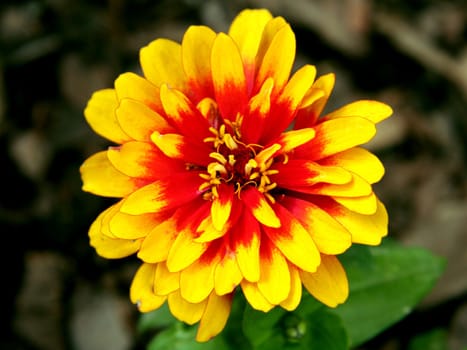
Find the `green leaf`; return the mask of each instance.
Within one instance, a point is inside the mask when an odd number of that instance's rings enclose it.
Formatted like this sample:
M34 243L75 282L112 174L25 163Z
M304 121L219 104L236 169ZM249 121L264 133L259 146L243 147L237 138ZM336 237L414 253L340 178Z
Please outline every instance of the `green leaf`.
M169 349L174 350L227 350L231 349L224 341L223 337L218 336L205 343L200 343L195 340L197 329L195 326L187 326L182 323L177 323L161 332L154 337L148 345L147 350L165 350Z
M173 324L178 321L172 316L166 302L159 309L146 313L141 314L138 321L137 328L138 333L143 333L167 327Z
M308 336L306 343L307 345L306 349L313 349L340 350L344 350L348 349L348 337L342 321L340 317L328 311L320 311L310 315L311 318L308 323L307 337Z
M287 313L284 309L277 307L266 313L255 310L248 305L245 308L243 322L243 331L246 336L254 347L264 343L267 339L272 337L278 331L277 327L279 320Z
M402 247L394 243L389 242L377 247L369 248L357 246L353 247L345 254L341 256L341 260L347 272L350 285L350 293L348 301L333 311L341 317L350 339L351 345L355 347L379 333L408 314L421 299L432 287L437 279L441 275L444 265L444 261L423 249Z
M418 335L410 341L408 348L410 350L448 350L447 339L447 334L446 330L438 328L422 334Z
M305 302L304 307L301 311L287 312L282 309L277 307L269 312L265 313L254 310L248 306L245 311L243 325L245 334L252 344L254 350L312 350L316 349L337 350L346 350L348 342L346 333L341 320L337 315L331 313L311 298L311 302Z

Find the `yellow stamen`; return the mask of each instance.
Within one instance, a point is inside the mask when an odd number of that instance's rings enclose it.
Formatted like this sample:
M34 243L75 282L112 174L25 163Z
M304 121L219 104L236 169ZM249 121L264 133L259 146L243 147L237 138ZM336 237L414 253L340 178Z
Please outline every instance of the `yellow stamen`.
M221 154L217 152L213 152L208 155L212 158L213 158L223 165L227 163L227 161L225 157Z

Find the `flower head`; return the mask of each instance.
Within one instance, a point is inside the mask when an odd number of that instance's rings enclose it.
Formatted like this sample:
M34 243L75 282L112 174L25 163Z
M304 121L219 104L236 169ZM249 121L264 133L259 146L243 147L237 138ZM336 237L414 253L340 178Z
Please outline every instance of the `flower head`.
M318 300L332 307L344 302L349 292L345 271L336 257L355 243L378 245L387 232L387 212L373 192L371 184L380 180L385 169L375 156L358 146L370 140L375 134L375 124L391 114L391 108L380 102L364 100L351 103L333 112L321 115L334 84L334 75L328 74L315 80L316 69L310 64L300 68L290 77L295 54L295 36L288 23L281 17L273 18L267 10L245 10L236 17L227 34L216 33L206 26L191 26L180 44L164 39L155 40L140 51L140 59L144 77L128 72L118 77L113 88L95 92L85 111L86 120L96 132L117 145L89 157L81 167L84 190L102 196L122 198L98 216L89 231L91 244L103 258L120 258L136 253L142 264L135 276L130 291L131 300L144 312L159 308L166 300L174 317L190 324L200 323L197 336L198 341L208 340L222 330L227 320L234 291L240 288L253 308L266 311L278 305L288 310L294 310L301 300L302 286Z

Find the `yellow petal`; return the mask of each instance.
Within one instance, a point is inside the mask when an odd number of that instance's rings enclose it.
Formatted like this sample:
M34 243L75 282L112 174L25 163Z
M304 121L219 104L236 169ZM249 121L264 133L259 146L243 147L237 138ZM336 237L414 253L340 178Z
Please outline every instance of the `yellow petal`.
M389 117L393 112L390 106L378 101L368 100L360 100L348 104L326 115L326 119L332 119L336 118L345 117L356 116L365 118L369 120L374 123L377 123Z
M289 77L295 57L296 46L294 33L288 24L286 24L279 29L272 39L269 46L262 59L256 80L258 84L262 84L268 77L272 77L275 83L273 93L274 95L283 88ZM268 30L268 25L273 21L270 21L266 27Z
M180 271L184 269L190 265L204 253L208 247L208 243L199 243L195 242L190 231L186 230L182 230L178 235L169 252L167 260L167 266L169 270L173 272Z
M185 76L182 63L181 45L173 41L166 39L156 39L148 45L140 50L140 63L145 76L148 80L156 86L160 86L165 83L170 85L172 88L183 89L185 86Z
M375 213L377 209L377 200L376 196L373 192L367 196L357 197L344 197L332 196L333 199L340 204L350 210L362 214L367 215L371 215Z
M320 262L320 256L317 247L307 231L305 229L300 223L290 212L277 203L274 207L276 212L279 216L282 224L280 228L273 228L263 227L264 231L273 243L291 263L304 270L311 272L315 271Z
M378 245L381 243L381 239L387 235L388 231L388 214L383 204L377 199L377 208L375 213L370 215L364 215L349 210L344 207L339 208L337 213L334 218L345 227L351 234L352 238L352 242L361 244L372 245Z
M143 103L132 99L126 98L121 101L119 106L116 110L116 115L118 122L125 133L134 139L140 141L149 141L151 134L155 131L162 133L172 132L174 130L162 116Z
M133 240L128 240L108 237L109 236L102 233L102 223L106 215L114 209L114 205L100 214L96 220L92 224L89 230L90 245L95 248L97 253L102 257L110 259L122 258L134 254L141 246L141 239Z
M168 302L169 308L174 317L178 318L177 319L190 325L194 324L200 320L206 308L207 300L206 299L199 303L191 303L185 300L181 295L179 290L178 290L168 295Z
M122 173L131 177L140 177L138 178L152 177L152 174L155 161L161 158L157 153L157 148L151 143L132 141L133 142L128 142L118 147L110 147L107 152L107 156L109 160L116 169Z
M154 263L163 261L167 259L169 250L170 250L178 234L176 222L174 219L169 219L164 221L152 229L150 233L146 236L138 253L138 258L148 263Z
M243 277L241 272L238 266L235 256L233 252L226 254L216 267L214 277L214 283L215 293L218 295L224 295L233 292L236 286L238 286Z
M180 272L169 272L165 263L166 262L159 262L157 266L155 274L154 291L157 295L167 295L179 289L180 285Z
M261 311L266 312L270 311L275 305L274 305L267 300L258 289L257 283L248 282L246 279L241 282L241 287L244 295L246 299L253 309Z
M122 73L116 80L114 84L117 95L119 100L128 99L139 101L158 113L163 113L162 105L159 96L159 88L152 84L144 78L133 73Z
M313 203L299 199L290 197L286 197L281 203L296 217L308 232L315 243L319 251L326 254L338 254L342 253L350 247L351 243L351 236L344 226L337 221L332 216L336 210L331 208L331 215Z
M377 157L365 149L359 147L355 147L348 150L335 154L320 161L320 164L325 165L332 165L339 166L356 174L363 178L366 181L371 184L378 182L384 174L384 167Z
M201 319L196 338L197 342L206 342L222 331L225 326L231 310L232 299L230 295L224 296L219 296L212 292L207 301L206 308Z
M316 76L316 68L311 65L305 65L295 72L286 85L278 98L278 103L287 103L290 110L295 110L299 105L302 101L306 94L310 89Z
M115 112L118 106L118 100L114 89L105 89L94 92L84 111L85 118L93 130L98 134L112 141L120 144L127 141L132 140L121 128L117 120Z
M301 300L302 292L302 283L300 278L299 271L293 266L289 264L289 268L291 280L291 288L288 297L284 301L280 303L280 306L289 311L295 310L298 306Z
M202 243L205 242L210 242L218 238L223 236L227 233L230 228L230 225L224 225L222 230L217 230L214 226L212 222L212 218L209 214L200 224L196 230L196 231L200 235L193 240L196 242Z
M124 239L136 239L145 237L158 225L166 218L158 214L148 213L150 214L132 215L126 214L119 211L113 216L109 222L109 229L116 237Z
M347 183L342 184L324 183L319 183L312 186L309 193L332 196L343 197L358 197L367 196L372 193L372 189L371 185L355 173L350 173L352 177L351 181Z
M302 270L300 274L303 284L310 294L323 303L330 307L335 307L345 301L348 296L348 283L345 271L337 258L334 256L322 255L322 262L317 271L315 273L303 272Z
M188 267L181 271L180 278L180 291L183 298L188 301L193 303L197 303L207 298L214 288L214 273L216 266L218 263L218 259L209 262L201 261L196 261Z
M164 303L167 298L164 296L158 296L153 293L154 281L155 274L156 268L156 264L149 264L143 263L138 270L135 275L132 283L130 289L130 298L132 302L137 305L139 311L144 312L148 312L158 308Z
M80 170L83 183L82 187L83 191L90 192L97 195L108 197L123 197L131 193L138 188L134 180L130 177L116 170L107 157L107 151L101 151L91 156L81 165Z
M318 78L313 85L313 88L321 91L325 94L314 102L310 107L309 112L313 113L314 115L319 116L324 108L329 98L334 87L335 81L335 76L333 73L329 73Z
M265 297L267 301L274 305L277 305L284 301L289 295L291 286L290 283L290 273L286 259L284 257L280 251L269 242L269 247L265 247L266 245L265 241L263 240L261 247L260 279L257 283L260 292Z

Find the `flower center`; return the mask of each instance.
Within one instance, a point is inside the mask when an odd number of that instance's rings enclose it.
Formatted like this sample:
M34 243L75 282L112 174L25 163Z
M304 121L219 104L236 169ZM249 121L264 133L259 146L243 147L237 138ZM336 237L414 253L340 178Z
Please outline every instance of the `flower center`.
M230 184L235 186L235 192L240 196L241 190L248 186L255 186L260 192L264 193L271 202L274 202L274 198L269 192L278 185L270 180L270 176L278 173L277 170L269 169L274 160L273 156L280 149L280 145L275 144L267 148L256 144L246 144L241 141L235 126L228 126L233 132L228 132L226 125L222 124L218 129L211 127L212 137L208 137L204 141L208 143L212 143L214 151L209 156L214 160L207 166L206 173L199 175L207 181L200 186L200 191L205 191L204 198L208 200L219 196L217 188L222 183Z

